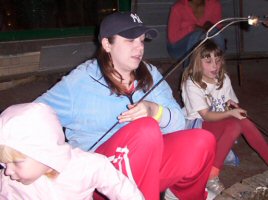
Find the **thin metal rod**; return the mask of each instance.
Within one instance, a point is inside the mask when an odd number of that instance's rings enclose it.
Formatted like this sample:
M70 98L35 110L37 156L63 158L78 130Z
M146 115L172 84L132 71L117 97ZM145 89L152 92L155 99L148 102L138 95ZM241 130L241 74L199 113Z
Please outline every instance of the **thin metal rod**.
M139 100L136 104L140 103L142 101L159 85L171 74L177 69L182 66L183 62L191 56L196 49L200 47L205 41L214 37L218 35L229 26L235 23L241 22L244 21L248 21L248 18L246 17L243 17L239 18L226 18L221 20L216 23L207 31L204 39L191 51L180 61L173 67L170 67L168 71L166 73L150 90L142 97ZM99 138L89 149L90 150L91 150L118 124L119 124L118 120L114 125ZM217 26L224 22L230 22L224 26L219 30L213 34L210 35L210 34L214 29Z

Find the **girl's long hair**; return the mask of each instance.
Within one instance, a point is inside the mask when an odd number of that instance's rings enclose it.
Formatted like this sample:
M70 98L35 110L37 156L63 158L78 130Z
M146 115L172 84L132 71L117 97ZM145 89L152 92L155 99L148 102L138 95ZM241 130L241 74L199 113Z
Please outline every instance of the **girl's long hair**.
M112 94L114 93L118 95L126 95L127 91L126 87L122 84L123 78L120 74L114 67L110 54L106 52L102 46L100 46L97 52L96 56L99 66L104 78L106 81L110 89ZM142 89L145 93L146 92L152 87L153 83L153 79L145 63L142 61L137 69L131 73L131 83L135 80L139 81L135 89L136 90ZM108 38L109 43L113 44L114 42L114 36ZM120 81L117 80L119 79Z
M185 70L182 76L182 84L189 78L197 84L203 89L206 89L207 85L206 83L202 81L203 73L203 71L201 59L203 58L210 57L211 52L212 54L213 52L215 56L220 57L221 57L221 65L217 78L218 84L217 82L218 88L216 89L218 89L222 88L224 79L225 77L225 73L226 73L224 65L225 64L222 50L211 40L207 40L206 42L196 49L191 56L189 65Z

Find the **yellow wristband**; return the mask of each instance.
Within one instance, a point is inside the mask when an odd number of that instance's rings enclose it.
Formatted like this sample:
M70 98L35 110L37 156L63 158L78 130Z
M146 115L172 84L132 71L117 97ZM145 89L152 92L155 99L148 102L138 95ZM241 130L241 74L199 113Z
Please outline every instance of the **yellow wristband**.
M157 113L153 118L158 121L160 121L161 118L163 113L163 106L161 105L159 105L158 112Z

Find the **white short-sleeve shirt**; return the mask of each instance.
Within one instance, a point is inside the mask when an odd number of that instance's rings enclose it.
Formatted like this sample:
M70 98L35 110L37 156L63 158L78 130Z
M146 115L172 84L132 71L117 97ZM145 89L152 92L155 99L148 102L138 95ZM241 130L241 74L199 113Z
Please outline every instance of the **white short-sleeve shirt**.
M198 118L203 118L199 115L198 111L209 108L213 111L218 112L223 112L225 109L226 103L228 100L232 100L238 104L238 100L233 90L229 76L226 73L224 81L223 86L220 90L217 85L205 82L207 84L207 88L206 89L202 89L198 84L194 82L189 78L186 81L182 86L182 96L185 107L185 109L186 119L191 120Z

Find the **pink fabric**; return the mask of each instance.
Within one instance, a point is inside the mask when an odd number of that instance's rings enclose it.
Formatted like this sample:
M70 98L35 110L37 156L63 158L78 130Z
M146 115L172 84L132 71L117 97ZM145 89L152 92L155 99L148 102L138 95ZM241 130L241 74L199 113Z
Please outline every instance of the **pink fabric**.
M131 179L133 178L144 195L146 200L158 200L160 196L160 192L164 191L169 188L182 200L202 200L206 199L205 187L211 168L214 159L215 141L213 135L206 131L201 129L195 129L184 131L180 131L170 134L163 135L160 131L159 124L153 119L148 117L136 120L122 128L107 141L98 148L96 152L103 154L110 158L115 167L119 169ZM131 165L131 174L127 169ZM103 199L97 196L93 199ZM142 147L144 148L137 148L137 146Z
M219 0L206 0L205 8L203 17L199 19L196 18L190 6L189 5L189 0L180 0L175 4L171 7L171 8L168 25L168 39L170 43L174 43L180 40L186 36L188 34L194 31L196 25L200 26L204 25L206 21L210 21L214 24L218 21L222 19L222 8Z
M46 106L42 104L18 104L10 107L4 111L1 115L1 119L2 123L0 131L0 144L8 146L48 166L49 166L59 172L66 166L69 161L71 157L71 149L68 144L65 143L65 138L61 127L55 113L51 109Z
M228 153L232 147L235 141L242 134L250 145L262 158L268 166L268 145L261 133L250 120L246 118L247 119L240 120L236 118L229 118L215 122L208 122L204 121L202 128L203 128L211 132L215 135L217 142L216 154L214 166L220 169L223 165L223 163Z
M64 135L60 124L53 110L45 104L37 103L31 103L29 104L23 104L12 106L3 112L0 116L0 145L6 145L56 170L60 173L56 178L52 179L44 175L40 177L33 183L29 185L25 185L19 182L10 179L10 177L4 175L4 170L1 171L0 194L0 199L21 199L34 200L38 199L61 200L65 199L82 200L91 200L96 188L111 199L119 199L124 200L128 199L137 200L144 200L143 196L135 184L115 168L105 156L95 153L85 152L79 149L72 149L70 145L65 142Z

